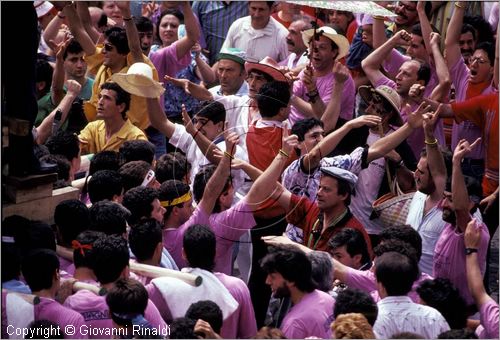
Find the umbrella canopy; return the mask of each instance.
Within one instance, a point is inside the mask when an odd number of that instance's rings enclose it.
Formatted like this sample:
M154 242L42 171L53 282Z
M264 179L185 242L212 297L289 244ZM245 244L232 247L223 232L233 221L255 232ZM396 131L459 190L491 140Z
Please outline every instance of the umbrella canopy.
M298 1L290 0L286 3L291 3L301 5L303 5L315 8L319 8L335 10L348 11L354 13L362 13L374 16L393 17L397 16L396 14L388 10L372 1L315 1Z

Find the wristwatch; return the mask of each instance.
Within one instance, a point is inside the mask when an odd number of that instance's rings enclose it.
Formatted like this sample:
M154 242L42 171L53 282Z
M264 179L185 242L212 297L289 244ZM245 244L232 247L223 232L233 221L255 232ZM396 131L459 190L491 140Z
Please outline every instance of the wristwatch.
M472 254L473 253L477 253L478 251L478 249L476 248L465 248L465 254L468 255Z

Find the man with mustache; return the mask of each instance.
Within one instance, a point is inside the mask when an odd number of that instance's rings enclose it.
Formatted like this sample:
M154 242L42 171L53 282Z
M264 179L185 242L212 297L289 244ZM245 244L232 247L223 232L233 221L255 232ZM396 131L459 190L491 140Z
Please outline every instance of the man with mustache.
M304 43L302 39L302 32L311 28L311 23L305 18L301 18L292 22L288 28L288 34L286 38L287 47L290 54L287 58L278 64L282 66L286 66L290 70L303 66L308 63L307 51L307 47ZM299 72L300 68L297 73Z
M478 208L482 193L480 183L471 177L462 175L461 163L466 154L479 143L479 139L472 144L465 140L461 140L455 150L453 157L452 179L447 184L441 204L442 208L442 218L446 223L437 243L436 243L433 267L433 277L448 278L453 284L470 307L474 306L474 300L468 288L466 278L466 257L474 252L478 253L481 276L484 276L486 268L486 255L490 238L487 227L482 221L482 216ZM479 248L464 248L464 235L467 225L472 218L476 219L476 227L482 234Z

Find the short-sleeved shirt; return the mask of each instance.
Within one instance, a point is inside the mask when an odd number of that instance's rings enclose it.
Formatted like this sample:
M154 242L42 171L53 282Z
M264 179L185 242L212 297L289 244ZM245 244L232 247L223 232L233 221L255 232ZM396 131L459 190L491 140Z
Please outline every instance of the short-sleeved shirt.
M93 153L97 153L101 151L118 151L121 145L128 140L147 140L147 138L143 131L133 125L129 119L126 119L126 121L118 132L112 135L108 141L106 141L106 128L103 120L99 120L91 122L80 132L79 138L87 142L89 144L82 144L82 154Z
M81 328L84 324L84 319L79 313L60 304L56 301L52 299L41 297L39 303L35 305L34 309L35 313L35 317L34 320L46 320L51 321L60 326L63 332L66 326L74 326L75 334L65 334L65 337L76 339L86 339L89 337L81 332Z
M464 238L464 234L460 232L457 228L447 223L435 247L434 263L433 268L433 276L437 278L448 278L457 289L468 305L474 304L474 299L470 293L466 278L466 260ZM488 228L481 222L479 227L481 232L481 242L478 248L478 258L481 274L484 275L486 268L486 255L490 238ZM479 211L476 211L475 218L481 221L481 215Z
M330 338L330 325L332 318L335 301L331 296L324 292L315 290L309 293L306 293L298 303L290 308L283 321L280 328L286 337L292 339L303 339L308 337L312 337L326 339Z
M480 339L499 339L499 305L494 300L490 298L487 302L481 305L479 309L480 317L480 326L476 329L476 333Z
M245 200L243 199L229 209L219 213L211 214L210 217L210 225L216 237L216 254L214 271L230 275L232 266L232 253L234 243L239 241L240 237L244 234L256 224L253 214Z
M451 104L453 110L457 121L463 121L467 120L471 122L481 129L483 138L482 141L485 147L486 155L485 163L486 165L486 170L482 185L483 187L483 195L486 196L494 192L498 186L499 178L499 115L499 107L498 103L499 97L498 92L477 96L464 102L455 102Z
M251 24L251 19L249 15L235 20L230 27L222 47L227 48L233 47L238 48L246 52L247 60L249 61L258 62L268 56L278 62L284 60L288 55L288 50L286 42L286 37L288 33L287 29L281 24L271 17L265 28L261 29L254 29Z
M179 269L181 269L187 266L187 262L182 256L183 240L183 236L186 230L191 226L195 224L209 225L209 216L199 205L194 211L189 220L180 226L176 228L167 228L163 230L163 245L169 252L175 261Z
M355 84L350 74L344 85L342 93L342 97L340 107L340 118L341 118L347 121L353 119L355 100ZM320 77L316 77L316 84L321 100L327 105L331 98L335 85L333 72L332 72ZM304 69L299 75L299 80L293 83L293 94L296 96L308 101L307 90L303 82ZM306 117L296 108L293 105L292 107L289 119L293 126L298 121Z
M327 244L331 237L345 228L352 228L357 230L362 233L370 252L372 248L370 239L366 231L356 218L351 214L348 208L346 214L334 226L330 225L326 230L322 232L320 236L316 236L323 228L323 223L318 221L320 213L317 203L303 197L292 194L289 205L289 210L286 221L300 228L304 231L304 244L312 249L317 250L327 251Z
M395 333L406 332L410 332L418 334L427 339L435 339L441 333L449 330L450 328L443 316L434 308L412 302L410 298L406 296L389 296L377 302L378 310L378 315L372 330L376 333L378 338L385 339L391 338Z
M100 65L94 80L92 96L84 107L86 118L90 122L96 119L98 98L100 91L100 86L104 83L108 81L113 74L110 68L102 64L104 59L104 57L101 52L103 47L98 47L94 55L85 57L89 65ZM127 114L132 124L136 126L141 130L145 130L150 124L148 116L146 98L134 95L131 95L130 108ZM155 81L159 81L158 73L153 63L145 56L143 56L143 61L153 68L153 78ZM122 73L126 73L131 65L134 63L131 52L127 56L127 65L118 72Z

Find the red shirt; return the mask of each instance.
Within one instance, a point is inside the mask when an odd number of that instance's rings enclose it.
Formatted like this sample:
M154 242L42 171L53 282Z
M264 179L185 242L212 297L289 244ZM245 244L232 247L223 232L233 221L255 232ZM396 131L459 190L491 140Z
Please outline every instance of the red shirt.
M321 231L323 227L322 222L318 223L318 217L321 213L316 202L311 201L305 197L292 194L290 201L289 211L287 215L287 221L292 224L300 228L304 231L304 244L310 248L316 250L327 251L327 245L330 238L345 228L352 228L361 232L367 244L370 256L372 256L372 247L370 239L363 225L352 215L348 209L346 214L339 222L334 225L330 225L319 237L315 236L316 231Z

